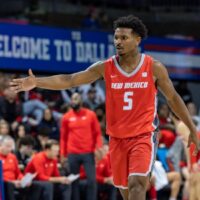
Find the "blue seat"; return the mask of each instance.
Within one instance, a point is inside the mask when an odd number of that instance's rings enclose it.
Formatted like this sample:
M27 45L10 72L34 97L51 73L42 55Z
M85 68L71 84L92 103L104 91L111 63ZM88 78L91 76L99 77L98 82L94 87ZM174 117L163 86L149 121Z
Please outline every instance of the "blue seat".
M158 148L157 153L157 158L162 164L164 168L167 172L169 171L169 167L167 163L167 158L166 158L168 150L166 147L161 147L163 148Z

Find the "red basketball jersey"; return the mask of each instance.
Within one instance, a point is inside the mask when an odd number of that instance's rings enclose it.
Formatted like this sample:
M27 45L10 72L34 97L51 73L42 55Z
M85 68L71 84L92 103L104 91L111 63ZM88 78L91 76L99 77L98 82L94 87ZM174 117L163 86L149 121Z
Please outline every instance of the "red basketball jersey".
M135 70L130 73L126 73L119 65L117 56L114 56L105 61L105 71L106 93L106 108L107 130L107 134L113 137L120 138L134 137L144 133L150 132L156 129L158 124L157 115L157 100L156 96L157 94L157 90L154 83L153 76L153 71L152 66L153 60L149 55L142 54L140 61L138 65Z

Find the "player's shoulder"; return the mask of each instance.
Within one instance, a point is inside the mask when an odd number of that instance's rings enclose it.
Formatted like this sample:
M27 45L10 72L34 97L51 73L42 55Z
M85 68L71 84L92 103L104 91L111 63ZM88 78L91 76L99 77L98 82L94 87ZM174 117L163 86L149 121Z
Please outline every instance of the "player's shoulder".
M86 69L93 72L95 72L102 75L103 77L104 71L105 63L102 59L101 61L96 62L91 65Z
M113 55L109 57L105 60L105 63L112 62L113 62L113 59L118 55Z
M112 56L108 58L107 59L98 61L92 64L89 68L90 69L96 69L94 68L98 69L100 68L100 69L104 68L108 65L113 63L114 62L113 59L115 56Z
M109 57L108 58L97 62L92 65L92 66L95 65L93 66L97 65L105 67L107 64L112 63L113 63L114 56L115 57L117 56L115 55Z
M104 69L108 69L113 68L111 67L116 65L117 55L112 55L114 56L111 56L105 60L104 61Z
M149 60L151 60L153 65L161 65L162 63L151 55L150 55L146 53L142 53L142 54L144 58L144 59Z
M104 60L103 59L104 64L111 62L115 61L114 60L114 57L115 59L117 55L113 55L109 57Z
M153 59L152 66L153 70L153 74L157 77L164 76L167 74L167 70L163 63L160 61L156 59Z
M156 68L161 68L165 66L158 60L153 58L152 62L153 60L153 66L158 67Z
M104 60L100 60L96 62L91 65L90 65L89 69L92 69L102 67L104 66L105 62Z

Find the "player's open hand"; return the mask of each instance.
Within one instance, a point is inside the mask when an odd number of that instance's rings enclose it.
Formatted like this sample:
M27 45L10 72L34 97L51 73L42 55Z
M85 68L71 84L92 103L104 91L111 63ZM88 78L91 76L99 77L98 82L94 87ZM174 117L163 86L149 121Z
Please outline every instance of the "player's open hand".
M17 93L23 91L28 91L36 87L36 78L31 69L29 69L28 74L29 72L29 76L25 78L14 79L10 82L10 86L13 91Z

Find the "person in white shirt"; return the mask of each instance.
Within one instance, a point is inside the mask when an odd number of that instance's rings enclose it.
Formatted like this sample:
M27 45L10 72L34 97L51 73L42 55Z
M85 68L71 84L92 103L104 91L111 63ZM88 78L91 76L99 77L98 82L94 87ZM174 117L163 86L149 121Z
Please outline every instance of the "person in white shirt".
M179 172L174 172L176 171L170 172L166 172L161 162L156 160L154 166L152 173L152 175L155 179L155 185L156 191L159 191L163 189L169 184L170 184L171 190L170 196L169 200L177 200L177 198L179 191L181 183L181 176Z

